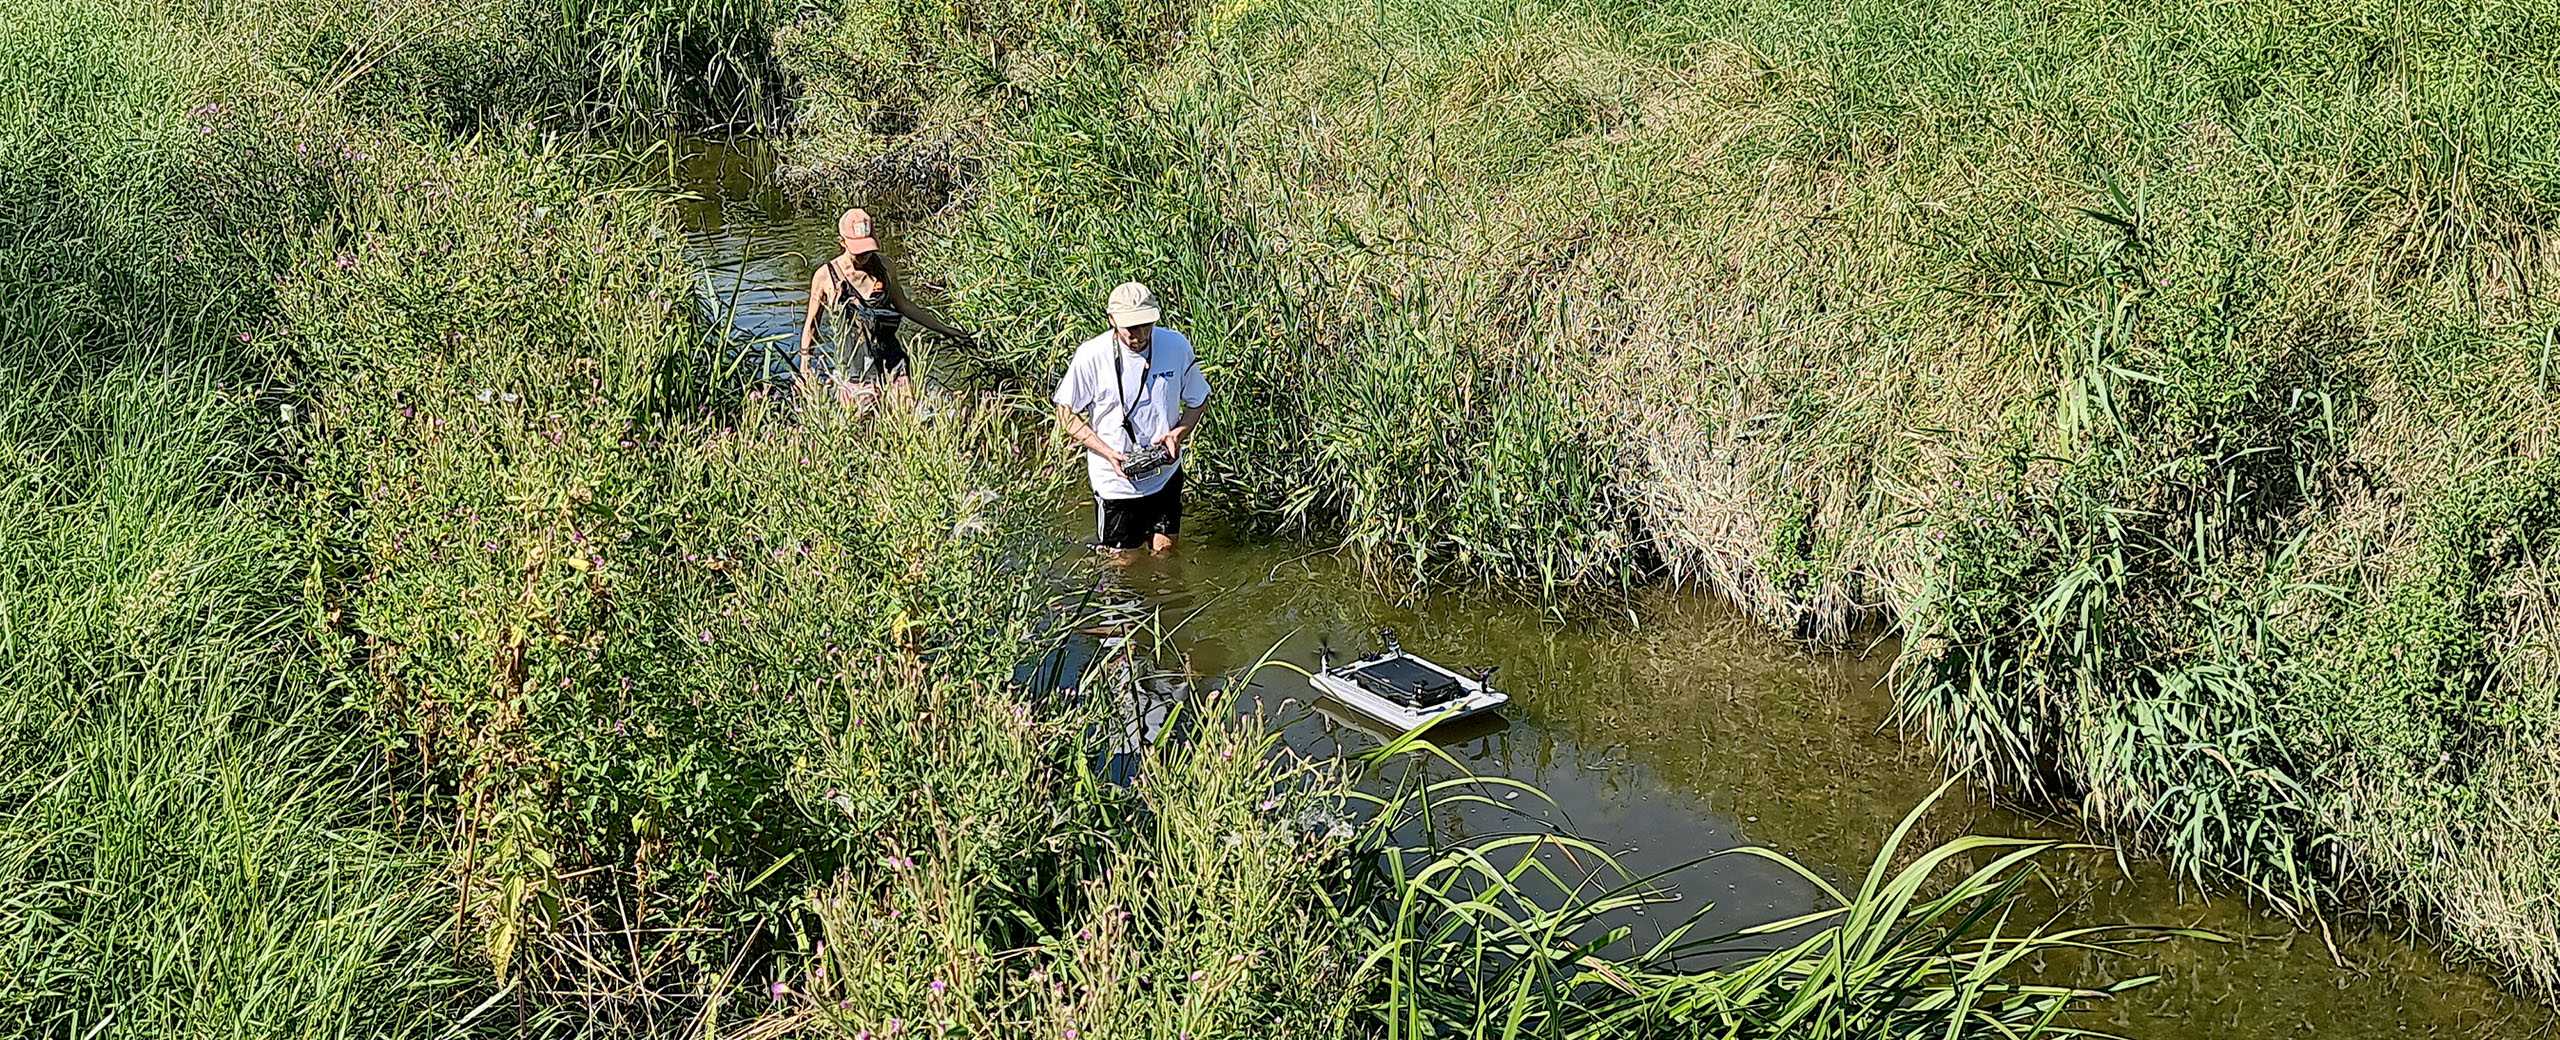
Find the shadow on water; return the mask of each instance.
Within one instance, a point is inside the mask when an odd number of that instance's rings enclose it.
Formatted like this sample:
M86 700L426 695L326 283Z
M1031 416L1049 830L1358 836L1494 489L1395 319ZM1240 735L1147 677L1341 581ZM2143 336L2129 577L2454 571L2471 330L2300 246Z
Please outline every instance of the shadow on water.
M1394 628L1406 648L1455 667L1500 666L1500 685L1514 698L1501 716L1439 734L1439 743L1471 771L1523 780L1549 793L1555 806L1474 806L1436 821L1456 834L1519 830L1524 823L1556 824L1612 852L1639 875L1748 843L1777 849L1835 878L1863 869L1903 815L1942 780L1931 755L1889 729L1888 643L1862 657L1811 654L1713 603L1658 590L1641 595L1624 618L1561 618L1509 599L1463 593L1392 596L1332 554L1245 537L1207 517L1194 517L1177 555L1139 561L1097 586L1092 602L1166 627L1172 659L1142 663L1106 633L1074 641L1063 657L1029 667L1055 687L1095 667L1127 666L1151 671L1114 741L1125 753L1157 737L1185 698L1264 714L1304 753L1370 748L1381 735L1313 704L1302 676L1279 668L1233 679L1265 656L1312 669L1324 644L1348 654L1372 648L1378 627ZM2233 936L2233 944L2186 942L2150 947L2146 959L2109 965L2116 975L2158 973L2163 981L2081 1017L2073 1024L2148 1038L2313 1037L2526 1037L2552 1034L2551 1010L2507 995L2478 973L2448 968L2432 949L2389 931L2341 928L2330 943L2230 898L2204 899L2174 883L2157 865L2098 851L2052 857L2029 911L2069 926L2116 922L2195 927ZM833 250L828 217L796 214L732 151L696 148L683 159L684 185L702 197L683 206L689 249L737 336L750 340L797 327L810 271ZM1814 906L1810 886L1771 864L1731 857L1672 871L1666 880L1684 902L1648 910L1657 928L1707 904L1704 931L1757 923ZM2014 813L1958 792L1933 813L1913 841L1923 847L1967 831L2082 840L2069 826ZM1059 504L1060 559L1091 529L1089 502Z

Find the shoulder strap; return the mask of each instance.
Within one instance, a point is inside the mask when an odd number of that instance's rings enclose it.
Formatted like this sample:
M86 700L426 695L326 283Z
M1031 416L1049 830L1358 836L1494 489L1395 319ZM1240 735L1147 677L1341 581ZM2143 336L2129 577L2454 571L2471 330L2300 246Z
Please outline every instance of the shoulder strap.
M1110 346L1109 361L1116 395L1123 405L1122 414L1124 429L1132 450L1138 447L1138 438L1134 428L1133 415L1135 398L1122 390L1120 355L1127 351L1115 342ZM1147 379L1152 375L1152 355L1141 359L1145 362L1138 380L1137 396L1143 396Z

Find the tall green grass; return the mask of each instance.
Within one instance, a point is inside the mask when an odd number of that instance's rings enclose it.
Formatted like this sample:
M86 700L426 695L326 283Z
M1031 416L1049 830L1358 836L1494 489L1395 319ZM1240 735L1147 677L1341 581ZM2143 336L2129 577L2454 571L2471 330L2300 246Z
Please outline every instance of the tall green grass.
M309 124L289 84L242 53L181 26L136 33L137 19L97 4L18 4L0 32L0 268L0 602L0 909L0 1020L23 1035L417 1035L439 1028L466 985L438 949L440 931L426 887L433 853L388 814L382 783L310 652L297 506L268 330L274 274L331 200L346 141L342 128Z
M784 85L771 56L771 40L792 10L771 0L380 0L210 0L162 12L172 21L231 31L233 42L273 72L336 108L441 134L536 125L555 130L646 131L773 126L787 114Z
M1068 1035L1364 1035L1424 1005L1372 955L1433 957L1449 986L1502 985L1453 970L1479 935L1387 940L1388 906L1440 906L1448 888L1376 879L1398 808L1365 840L1329 824L1347 781L1211 698L1186 703L1181 737L1148 748L1135 785L1104 778L1111 704L1151 677L1124 653L1063 692L1023 680L1070 632L1046 525L1066 471L1001 399L871 415L773 400L706 408L712 358L661 204L617 180L624 167L532 131L707 115L764 76L754 41L779 11L763 5L584 6L241 3L156 11L47 0L0 29L0 288L0 838L0 1021L43 1035L885 1034L916 1029ZM1372 449L1438 467L1508 429L1544 434L1554 413L1518 390L1541 375L1449 353L1417 396L1371 376L1327 375L1381 427L1341 443L1346 474ZM1169 13L1146 8L1071 42L1040 26L1015 44L1145 57ZM1416 526L1379 544L1556 568L1493 526L1454 541ZM1462 438L1399 422L1433 400L1495 390ZM1928 989L1955 964L1895 949L1884 959ZM1664 993L1705 991L1696 974L1642 963ZM1415 489L1375 484L1374 516L1398 517ZM1573 455L1527 449L1508 465L1578 465ZM1883 1012L1903 990L1825 1005ZM1485 849L1423 853L1482 863Z
M1064 466L1027 447L1012 410L994 402L871 415L770 399L705 412L697 400L710 337L694 325L683 267L650 196L593 191L566 159L419 149L384 157L386 170L435 170L441 191L410 192L411 173L350 207L282 298L287 324L314 373L318 411L309 472L334 604L326 639L416 812L455 821L453 914L471 942L464 960L525 995L556 1027L582 1021L641 1031L706 1029L804 1007L776 994L841 992L787 1022L917 1019L924 994L990 1021L1151 1022L1160 1006L1149 991L1106 991L1058 1005L1013 969L978 979L984 957L1073 941L1079 957L1105 957L1107 934L1166 971L1229 971L1219 1022L1256 1006L1302 1020L1326 997L1320 895L1295 833L1275 820L1235 831L1277 779L1260 745L1186 745L1133 792L1096 773L1103 677L1084 692L1044 695L1016 675L1065 637L1048 600L1072 575L1053 571L1046 524ZM1297 950L1310 970L1247 973L1224 959L1251 950ZM1155 883L1177 868L1202 871L1195 890ZM1186 782L1204 785L1165 808L1148 807Z
M421 1036L438 1027L466 981L440 949L429 852L390 820L383 782L308 654L292 499L262 467L278 436L274 414L204 364L143 361L87 372L20 328L0 341L9 391L0 406L0 503L9 519L0 582L0 764L0 910L14 923L0 934L0 1021L27 1035Z
M943 208L917 236L964 322L1009 331L994 360L1035 383L1052 375L1110 283L1141 276L1163 291L1223 393L1198 461L1202 491L1270 525L1340 539L1401 570L1488 573L1548 589L1658 575L1729 597L1768 622L1833 642L1876 620L1898 623L1911 653L1897 676L1905 719L1980 779L2081 812L2164 853L2196 882L2243 887L2298 915L2389 903L2441 924L2458 942L2550 984L2554 820L2533 789L2552 730L2547 519L2533 501L2550 413L2552 151L2560 138L2560 14L2546 2L1948 10L1891 5L1257 1L1201 6L1154 47L1063 17L1040 50L945 26L904 5L823 5L842 38L902 40L800 68L812 94L886 80L947 100L884 124L813 106L795 146L808 170L857 154L868 173L819 187L878 197L910 173Z

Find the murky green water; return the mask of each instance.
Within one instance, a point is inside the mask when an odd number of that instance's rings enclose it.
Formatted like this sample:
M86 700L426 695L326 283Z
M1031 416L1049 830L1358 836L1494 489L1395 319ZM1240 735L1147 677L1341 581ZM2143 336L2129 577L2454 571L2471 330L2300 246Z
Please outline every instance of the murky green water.
M1409 599L1381 594L1358 570L1329 554L1242 537L1196 511L1175 557L1139 562L1121 578L1126 592L1161 610L1193 675L1233 675L1266 654L1311 666L1322 642L1352 653L1368 649L1378 626L1394 627L1406 648L1454 665L1494 665L1513 700L1500 721L1455 732L1447 747L1477 771L1525 779L1550 793L1575 833L1615 850L1639 872L1742 844L1764 844L1839 874L1862 870L1902 815L1941 782L1934 760L1887 728L1886 645L1862 657L1809 654L1711 603L1668 593L1645 594L1621 619L1561 619L1512 600L1457 593ZM2231 944L2174 943L2112 966L2116 975L2161 974L2163 979L2077 1023L2146 1038L2323 1037L2528 1037L2554 1032L2550 1009L2505 995L2481 973L2447 967L2430 948L2384 931L2335 925L2335 946L2229 898L2206 900L2179 889L2156 864L2088 853L2052 860L2035 908L2071 926L2121 921L2199 927L2235 937ZM761 187L756 163L727 151L697 150L678 165L684 184L705 197L682 206L691 251L743 340L797 333L809 272L834 250L830 215L798 215ZM1749 860L1721 860L1674 876L1683 896L1714 903L1710 921L1739 925L1807 906L1805 885ZM1312 748L1368 740L1362 732L1303 709L1303 681L1270 671L1236 698L1291 722L1291 741ZM1924 842L1971 831L2077 838L2066 826L2019 816L1957 792L1929 820ZM1087 502L1059 503L1061 549L1091 527Z

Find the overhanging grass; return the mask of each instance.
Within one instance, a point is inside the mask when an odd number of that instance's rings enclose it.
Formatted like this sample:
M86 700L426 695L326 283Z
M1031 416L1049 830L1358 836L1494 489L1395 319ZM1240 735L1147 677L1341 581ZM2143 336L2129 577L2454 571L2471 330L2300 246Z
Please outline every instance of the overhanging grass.
M918 236L965 322L1005 331L996 359L1038 382L1053 373L1109 283L1142 276L1167 295L1225 392L1201 487L1271 522L1338 538L1406 571L1490 573L1546 588L1658 573L1731 598L1767 621L1827 640L1888 618L1910 637L1898 683L1907 719L1978 777L2076 808L2164 852L2197 882L2240 884L2295 913L2384 901L2420 912L2537 985L2554 980L2546 906L2560 876L2540 850L2560 835L2531 789L2552 731L2547 524L2538 510L2478 511L2548 454L2554 153L2560 128L2560 14L2548 2L1948 9L1889 5L1270 1L1202 6L1157 49L1061 19L1046 50L970 49L990 34L909 33L895 57L809 67L811 87L902 75L979 103L919 107L914 125L863 125L938 178L932 198L957 202ZM849 124L813 108L800 164L823 167ZM906 24L844 16L837 32L878 34ZM1061 50L1084 75L1045 76Z
M715 1031L768 1010L755 1029L860 1030L938 1014L1000 1030L1339 1036L1391 1011L1352 965L1379 941L1339 874L1373 854L1299 814L1342 796L1338 776L1279 756L1271 736L1216 710L1190 738L1153 748L1143 784L1122 789L1095 775L1097 690L1038 698L1013 673L1058 639L1040 547L1056 460L1025 458L1009 415L961 406L930 420L753 404L715 419L701 411L704 345L658 208L505 118L673 108L696 35L754 32L764 5L469 6L440 21L418 8L256 4L146 12L61 0L0 31L12 94L0 204L9 237L0 406L8 691L0 870L18 928L0 942L0 1006L30 1031L330 1035ZM1394 374L1329 374L1380 429L1335 441L1350 474L1371 451L1464 478L1451 459L1496 438L1510 466L1598 472L1561 445L1537 370L1482 362L1451 347L1402 395ZM1527 551L1502 520L1453 540L1410 524L1382 547L1475 552L1567 581L1586 558ZM492 43L529 48L523 108L467 105L475 75L449 61ZM1460 437L1407 421L1424 406L1483 393ZM1131 58L1154 41L1143 9L1095 36ZM1406 523L1407 489L1373 483L1377 521ZM1093 40L1043 27L1021 42L1071 53ZM1461 502L1509 493L1503 480L1462 480ZM557 13L559 37L506 20Z

